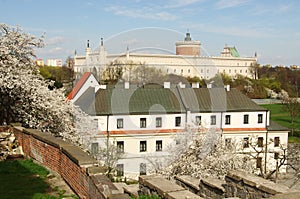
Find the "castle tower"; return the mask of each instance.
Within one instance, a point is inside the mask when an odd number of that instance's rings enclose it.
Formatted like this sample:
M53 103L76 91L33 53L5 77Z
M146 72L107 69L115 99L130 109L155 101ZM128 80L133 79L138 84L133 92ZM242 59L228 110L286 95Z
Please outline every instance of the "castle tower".
M190 36L190 34L191 33L187 32L184 41L177 41L176 44L176 55L185 55L196 56L200 56L200 41L193 41Z

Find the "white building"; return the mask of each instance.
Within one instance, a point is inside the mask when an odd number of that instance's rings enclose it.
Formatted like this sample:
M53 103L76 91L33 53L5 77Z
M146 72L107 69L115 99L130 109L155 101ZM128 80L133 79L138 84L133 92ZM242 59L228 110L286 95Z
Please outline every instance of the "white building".
M126 52L119 54L108 54L103 45L103 41L102 40L100 46L97 50L92 51L89 45L89 40L88 42L85 55L75 55L74 60L75 60L74 71L79 75L85 72L96 72L100 73L113 62L123 63L125 67L129 63L135 63L137 64L142 63L150 67L155 67L162 70L165 74L173 74L192 77L197 76L202 79L208 79L213 77L219 73L225 73L230 76L234 77L239 74L247 77L254 78L253 74L250 67L257 63L257 59L256 55L253 57L241 57L235 47L231 47L225 46L220 56L213 56L205 57L200 55L200 41L196 41L192 40L188 32L184 40L176 42L176 54L172 55L168 54L150 54L136 53L130 52L127 48Z
M109 138L110 142L116 145L124 154L118 162L117 168L121 171L119 174L131 178L135 178L140 174L145 174L154 167L151 161L162 161L168 157L167 147L176 145L175 137L180 133L186 133L190 125L201 125L201 128L210 129L220 132L224 140L230 141L232 139L239 140L244 143L244 151L249 152L253 152L253 150L248 144L252 138L257 143L257 147L267 152L259 154L256 161L259 167L275 168L275 152L282 153L281 147L287 148L288 135L288 131L284 128L271 123L269 119L270 115L268 110L255 104L253 101L235 89L225 88L200 88L195 83L193 87L173 85L166 83L163 85L145 85L140 87L126 83L124 84L117 84L111 87L90 87L85 90L82 95L77 98L74 103L82 108L85 112L94 117L98 122L99 134L93 145L98 147L98 143L104 143L105 138Z
M62 65L62 60L60 59L47 59L46 64L48 66L56 66L61 67Z

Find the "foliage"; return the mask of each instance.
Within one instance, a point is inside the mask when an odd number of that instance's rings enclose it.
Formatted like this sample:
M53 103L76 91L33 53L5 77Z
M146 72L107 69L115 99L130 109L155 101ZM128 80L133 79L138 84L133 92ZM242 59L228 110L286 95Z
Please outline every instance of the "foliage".
M33 61L34 53L34 48L43 46L42 38L38 39L24 32L19 28L10 27L4 24L0 24L0 124L16 122L22 122L26 127L35 128L45 132L50 132L57 136L61 136L71 138L73 137L72 105L66 101L62 90L55 89L51 91L47 88L53 85L53 82L49 81L46 82L38 73Z
M201 127L196 131L190 130L186 135L182 135L178 137L179 141L179 145L175 146L170 152L172 153L169 166L164 169L163 174L168 175L188 175L199 178L212 177L220 178L224 178L228 170L237 169L242 169L248 172L255 172L255 170L251 164L249 164L250 157L240 155L237 151L241 146L233 141L227 144L221 137L220 134L216 129L206 129Z

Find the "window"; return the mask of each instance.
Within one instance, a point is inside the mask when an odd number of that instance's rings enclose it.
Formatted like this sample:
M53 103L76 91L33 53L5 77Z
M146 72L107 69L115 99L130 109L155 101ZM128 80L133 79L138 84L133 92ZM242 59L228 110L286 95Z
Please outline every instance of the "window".
M183 69L181 69L181 73L183 73Z
M258 137L257 144L258 147L263 147L263 137Z
M162 127L162 118L160 117L156 117L156 127Z
M225 118L225 124L228 125L232 122L230 121L231 117L230 115L226 115Z
M117 176L124 176L124 165L122 164L117 164L116 167L117 172Z
M275 137L274 140L274 147L278 147L280 143L280 141L279 137Z
M146 128L146 118L140 118L140 128Z
M117 152L122 153L124 152L124 141L117 141Z
M123 128L123 119L117 119L117 129Z
M177 127L181 125L181 117L176 117L175 120L175 126Z
M162 140L157 140L156 143L156 151L162 151Z
M263 114L258 114L258 123L263 123Z
M91 153L92 155L96 155L99 151L99 147L98 143L92 143L91 146Z
M188 73L190 73L190 69L188 69Z
M140 141L140 152L144 152L147 151L147 142L145 141Z
M212 125L216 125L216 117L217 116L213 115L212 114L210 124Z
M261 168L262 166L262 157L257 157L256 164L256 168Z
M278 152L274 152L274 159L277 159L275 160L279 159L279 153Z
M249 137L245 137L243 141L243 148L248 148L249 146Z
M247 114L245 115L244 116L244 122L242 123L246 124L249 124L249 115Z
M225 141L225 146L228 147L232 147L232 139L230 138L226 138Z
M197 116L195 117L196 123L196 125L201 125L201 116Z
M140 175L146 175L146 164L144 163L140 163Z

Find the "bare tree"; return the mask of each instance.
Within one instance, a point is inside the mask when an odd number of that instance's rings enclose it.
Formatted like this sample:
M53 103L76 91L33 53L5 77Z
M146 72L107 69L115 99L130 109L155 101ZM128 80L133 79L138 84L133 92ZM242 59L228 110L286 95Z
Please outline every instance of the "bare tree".
M294 133L294 124L296 117L300 115L300 103L299 103L297 98L289 98L285 100L285 104L284 108L288 111L291 119L292 131L292 137Z

